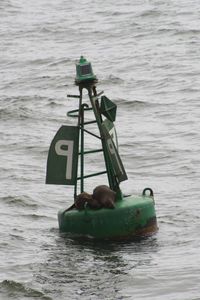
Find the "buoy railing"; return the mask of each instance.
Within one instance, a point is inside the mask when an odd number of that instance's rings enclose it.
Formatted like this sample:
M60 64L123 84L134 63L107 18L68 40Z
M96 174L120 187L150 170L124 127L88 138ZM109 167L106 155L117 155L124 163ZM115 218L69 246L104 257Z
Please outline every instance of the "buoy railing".
M76 110L72 110L67 112L67 116L75 118L78 118L79 117L79 109L74 109ZM92 107L86 107L85 106L84 111L91 111L92 109ZM96 121L97 120L94 121L89 121L89 123L90 125L90 122L95 123ZM77 112L78 114L76 114Z

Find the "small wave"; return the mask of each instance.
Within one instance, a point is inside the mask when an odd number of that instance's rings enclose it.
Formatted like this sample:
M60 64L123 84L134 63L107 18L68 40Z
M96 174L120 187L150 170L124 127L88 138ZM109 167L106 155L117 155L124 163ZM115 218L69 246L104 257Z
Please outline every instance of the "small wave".
M0 291L3 292L4 295L7 296L7 299L11 299L10 297L12 297L12 299L19 299L21 298L28 297L41 299L48 300L52 300L52 298L39 291L32 288L26 286L25 284L11 280L5 280L0 283Z
M30 112L27 108L23 107L25 108L18 108L17 110L10 108L12 109L8 108L0 109L0 117L1 119L5 119L7 120L8 118L13 120L14 119L22 119L20 120L28 119L33 116L33 114L31 110Z
M37 220L42 219L55 220L55 218L44 215L30 214L22 214L24 215L20 215L22 216L29 219L32 218L30 219Z
M49 100L47 104L46 102L46 106L54 107L63 106L63 104L55 101L56 100L50 99Z
M5 203L9 205L16 206L36 208L38 207L37 204L31 202L33 201L33 200L27 197L28 196L22 198L21 196L21 198L14 196L9 196L1 198L1 202L2 201Z
M52 229L51 227L49 231L52 233L56 234L60 233L59 229L56 227L52 227Z
M129 109L134 108L134 109L138 109L142 108L147 107L157 106L158 104L148 102L140 100L132 100L134 101L122 99L119 99L115 101L117 105L119 105L121 107L128 107Z
M132 13L129 11L122 11L118 10L120 11L111 12L111 15L114 16L120 16L129 15Z
M75 63L70 59L63 58L61 59L60 59L56 61L54 60L56 59L52 59L51 61L52 62L48 64L51 68L53 66L57 66L61 65L62 66L69 63Z
M47 155L49 151L47 147L42 145L38 145L34 146L30 145L31 146L26 146L21 149L26 149L29 153L41 155L43 155L47 156ZM14 146L14 143L10 143L9 146ZM24 164L24 167L26 167L26 164ZM8 169L4 169L5 171Z
M40 29L40 33L46 33L44 34L53 33L55 32L55 29L47 28L48 27L43 27Z
M73 29L70 30L65 28L66 27L58 26L58 25L57 23L55 27L53 24L49 24L49 25L42 27L40 25L38 32L38 34L58 34L56 35L61 34L66 34L67 30L69 34L70 37L70 33L72 36L72 31Z
M174 33L175 31L175 29L169 28L158 28L157 33L162 33L163 34L170 33Z
M22 241L26 239L25 238L19 235L13 234L8 235L10 236L12 240L15 240L20 241L18 240Z
M19 12L20 12L20 6L19 6L15 4L11 3L11 1L1 1L0 4L0 9L4 10L4 12L6 12L15 14Z
M1 103L0 112L0 118L5 120L12 119L22 119L33 118L34 114L32 109L27 107L27 103L31 102L32 100L26 98L21 97L11 98L7 98L5 97Z
M12 97L4 97L2 102L0 104L0 116L1 120L7 120L5 121L12 119L12 121L15 120L37 120L43 118L42 113L43 115L42 109L43 109L45 105L53 106L54 107L63 105L51 98L47 97L42 97L34 95L32 96L28 96L22 97L24 96Z
M151 17L160 16L161 12L157 10L150 9L148 10L147 10L143 12L138 16L142 17Z
M119 77L116 76L112 74L111 73L108 77L102 80L101 81L102 84L108 84L109 82L109 86L111 84L119 84L124 82L124 80Z
M43 65L47 65L49 64L50 66L50 62L55 58L51 57L47 57L49 58L45 58L39 59L39 58L26 61L26 63L33 65L39 65L39 66ZM30 34L32 33L31 31Z
M176 29L176 32L175 30L174 35L184 35L182 36L187 35L192 35L196 37L198 36L196 35L200 35L200 30L198 29Z

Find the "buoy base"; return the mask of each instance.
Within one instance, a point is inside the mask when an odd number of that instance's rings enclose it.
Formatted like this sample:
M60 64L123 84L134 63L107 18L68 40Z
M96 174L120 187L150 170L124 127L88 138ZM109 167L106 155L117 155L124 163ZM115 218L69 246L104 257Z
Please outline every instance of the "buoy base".
M113 239L117 240L133 238L138 238L150 236L158 231L155 209L155 206L153 197L147 196L128 196L116 202L114 209L104 209L94 210L87 208L81 211L74 209L69 211L61 210L58 213L59 231L73 234L100 239Z

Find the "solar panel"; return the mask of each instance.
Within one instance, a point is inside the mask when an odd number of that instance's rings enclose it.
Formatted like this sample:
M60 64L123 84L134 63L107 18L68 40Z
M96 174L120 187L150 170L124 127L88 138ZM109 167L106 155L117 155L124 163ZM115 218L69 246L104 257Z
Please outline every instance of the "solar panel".
M91 68L90 64L85 65L81 66L81 75L86 75L91 74Z

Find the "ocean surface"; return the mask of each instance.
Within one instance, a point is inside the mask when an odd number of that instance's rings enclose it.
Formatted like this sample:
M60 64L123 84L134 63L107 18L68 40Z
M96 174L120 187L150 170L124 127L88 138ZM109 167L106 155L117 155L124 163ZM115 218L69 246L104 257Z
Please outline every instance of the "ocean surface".
M196 0L123 0L119 1L63 0L0 0L0 7L0 204L0 300L53 299L113 300L117 299L152 300L200 300L200 79L200 2ZM105 94L118 105L116 125L121 156L129 178L120 188L127 193L140 194L145 187L150 187L154 190L159 231L155 236L138 242L106 242L78 239L59 233L57 219L57 211L72 204L73 188L65 186L45 185L46 162L50 143L56 132L62 124L73 124L77 121L66 117L67 111L77 108L77 99L67 99L66 95L79 93L74 83L75 73L75 62L82 54L92 62L93 69L99 80L98 91L104 90ZM102 170L103 160L92 155L88 158L87 167L89 171ZM105 179L93 178L87 181L87 191L91 192L98 183L106 183ZM88 135L88 146L95 146L92 138Z

